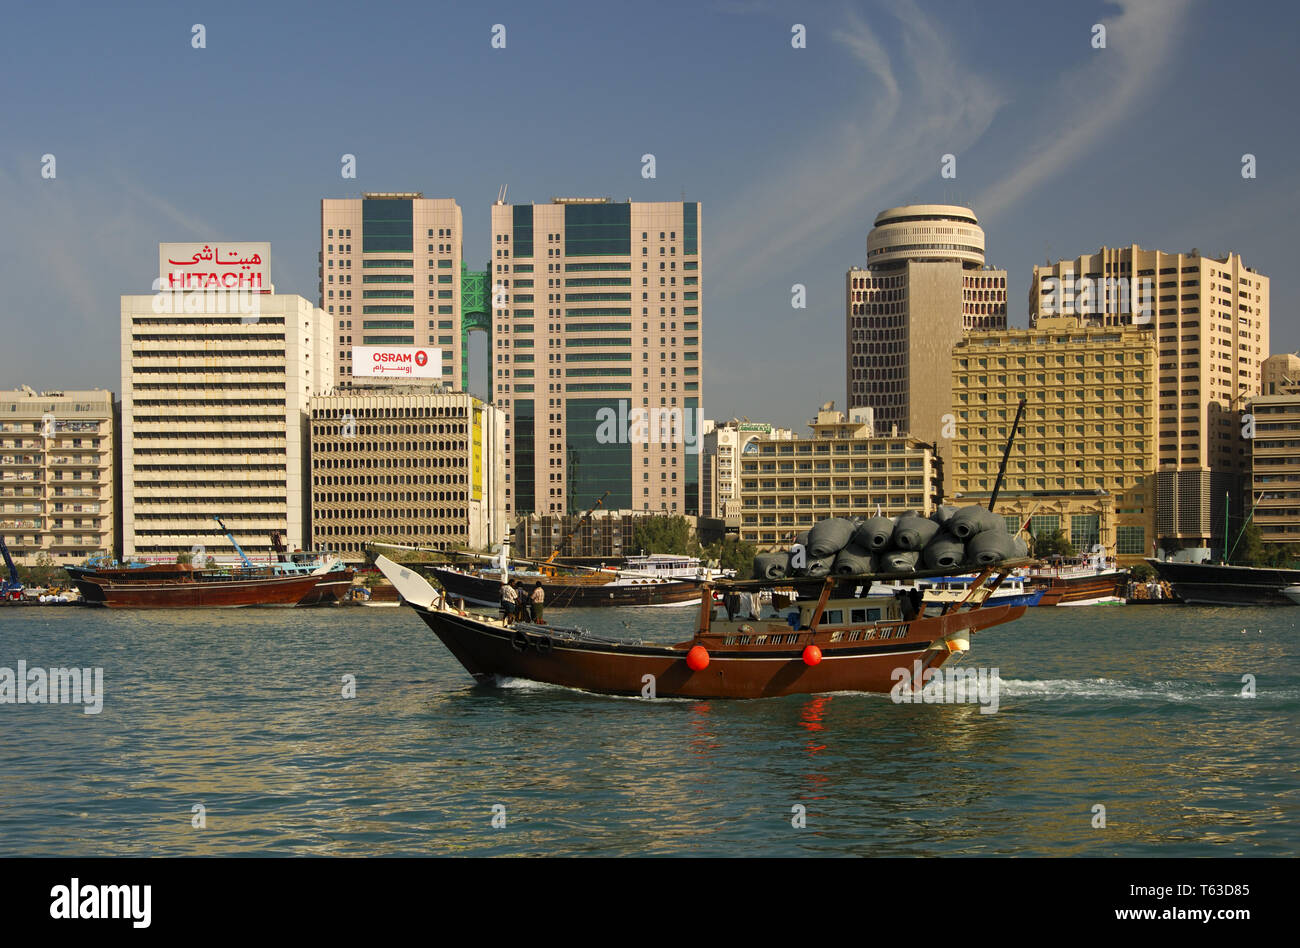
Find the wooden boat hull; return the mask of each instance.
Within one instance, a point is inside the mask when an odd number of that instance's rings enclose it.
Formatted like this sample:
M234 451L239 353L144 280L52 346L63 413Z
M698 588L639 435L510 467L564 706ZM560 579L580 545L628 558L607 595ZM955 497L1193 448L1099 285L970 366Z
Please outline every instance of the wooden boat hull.
M1123 602L1126 584L1124 574L1104 574L1096 576L1074 577L1054 577L1037 587L1043 589L1043 594L1036 604L1040 606L1073 605L1082 605L1095 603L1099 601L1117 599Z
M1026 606L1000 606L871 627L872 640L845 642L846 629L793 630L779 619L751 623L753 634L779 639L770 645L728 647L726 631L671 646L632 644L572 634L576 631L522 623L510 628L487 618L410 604L440 640L476 680L487 684L502 678L518 678L604 694L641 696L652 681L655 697L746 699L843 691L888 693L899 681L898 669L939 668L953 652L946 642L1021 617ZM686 664L687 651L698 643L709 650L708 667L696 672ZM824 655L819 664L809 665L803 661L803 648L815 643Z
M685 606L699 603L701 597L700 584L688 581L648 582L640 584L626 584L583 582L570 583L552 579L543 582L546 598L545 609L649 605L666 605ZM442 585L450 598L494 608L499 605L500 583L496 577L481 577L454 570L436 567L429 571ZM527 588L531 589L531 582L526 582Z
M331 573L223 581L138 583L119 583L97 582L91 579L77 579L76 584L86 603L114 608L159 608L293 606L319 603L340 595L351 583L351 571L336 571ZM318 589L323 583L326 589Z
M1187 563L1146 559L1156 572L1160 580L1169 582L1178 597L1188 604L1236 606L1290 606L1300 604L1285 593L1286 588L1300 583L1300 570L1219 565L1219 564Z

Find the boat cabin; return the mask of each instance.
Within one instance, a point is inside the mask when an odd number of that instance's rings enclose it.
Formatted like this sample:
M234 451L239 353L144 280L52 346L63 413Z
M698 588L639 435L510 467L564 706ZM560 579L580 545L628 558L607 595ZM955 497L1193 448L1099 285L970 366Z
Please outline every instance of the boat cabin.
M829 633L831 642L871 641L905 634L907 627L898 598L891 595L828 600L817 622L816 632L821 636ZM812 641L811 626L820 604L817 600L808 600L794 605L775 616L763 619L711 619L706 638L722 645L786 645L806 644Z

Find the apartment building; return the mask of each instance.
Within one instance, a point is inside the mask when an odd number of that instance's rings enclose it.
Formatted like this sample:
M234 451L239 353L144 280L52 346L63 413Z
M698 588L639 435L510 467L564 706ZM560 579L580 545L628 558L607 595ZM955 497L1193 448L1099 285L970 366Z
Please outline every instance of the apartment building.
M785 548L796 534L810 528L816 521L830 517L870 516L879 508L884 515L893 516L917 509L927 516L940 501L942 467L932 445L910 436L877 436L866 412L840 412L828 401L810 422L811 437L782 440L754 440L754 451L741 456L741 539L764 549Z
M754 453L757 449L753 443L759 440L788 440L794 437L793 431L764 423L734 419L720 424L706 422L701 457L702 469L701 490L702 501L701 516L728 520L735 517L737 526L740 509L740 461L743 456Z
M117 554L118 528L116 515L117 407L111 392L102 390L37 392L26 385L17 390L0 393L0 529L15 561L32 566L43 555L60 564L78 563L94 553Z
M1261 368L1263 394L1255 397L1247 405L1253 427L1251 495L1254 522L1259 526L1264 543L1300 543L1300 354L1284 353L1267 358Z

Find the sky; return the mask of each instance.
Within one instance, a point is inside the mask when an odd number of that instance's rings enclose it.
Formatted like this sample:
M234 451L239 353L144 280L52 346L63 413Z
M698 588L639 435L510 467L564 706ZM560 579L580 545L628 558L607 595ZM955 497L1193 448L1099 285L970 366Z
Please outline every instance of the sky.
M972 206L985 231L987 263L1008 270L1010 323L1025 326L1032 265L1131 243L1167 251L1236 252L1271 281L1272 352L1300 350L1296 249L1300 244L1300 130L1296 118L1298 5L1288 1L1233 4L1203 0L1126 0L1102 3L706 0L698 3L207 3L190 3L29 4L7 10L0 51L0 388L120 388L120 294L149 292L161 241L271 241L275 289L317 300L320 198L359 197L362 191L416 191L457 200L464 212L464 259L481 267L490 257L489 210L503 184L510 202L547 201L554 195L701 201L702 414L772 422L801 431L825 400L845 406L844 271L865 264L865 239L879 210L905 203L954 203ZM356 155L357 178L340 177L344 154ZM806 286L806 309L791 307L793 285ZM955 156L956 178L941 178L943 155ZM655 178L641 176L645 154L655 155ZM1256 177L1241 176L1246 154L1255 156ZM795 23L804 26L805 48L792 45ZM505 48L491 45L497 24L504 26ZM194 47L194 25L203 25L204 48Z

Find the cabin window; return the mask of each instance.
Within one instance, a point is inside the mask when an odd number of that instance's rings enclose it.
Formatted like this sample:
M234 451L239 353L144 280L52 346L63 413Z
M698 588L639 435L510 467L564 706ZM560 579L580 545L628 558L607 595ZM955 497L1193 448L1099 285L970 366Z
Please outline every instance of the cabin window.
M881 609L877 608L866 609L866 621L880 621L882 617Z
M866 609L852 609L850 613L850 621L857 623L868 621L866 619Z
M838 609L836 610L826 610L823 621L829 624L843 624L843 610Z

